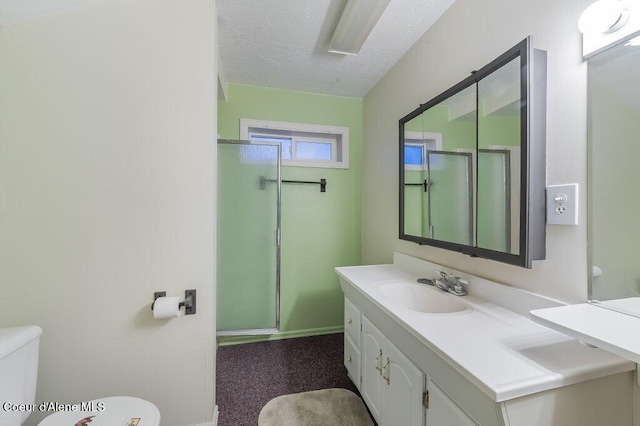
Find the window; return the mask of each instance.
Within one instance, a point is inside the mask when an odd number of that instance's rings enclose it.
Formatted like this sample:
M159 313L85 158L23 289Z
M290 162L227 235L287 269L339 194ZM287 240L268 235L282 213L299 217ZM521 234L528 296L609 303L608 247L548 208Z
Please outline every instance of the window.
M428 151L442 151L442 135L437 133L405 132L404 147L404 158L405 170L426 170L428 165L427 156Z
M258 120L240 119L240 126L241 139L248 140L258 143L279 143L282 148L282 165L287 166L317 167L332 168L348 168L348 147L349 129L345 127L337 127L296 123L262 121Z
M422 144L405 143L404 150L405 165L410 166L423 166L425 163L425 146Z

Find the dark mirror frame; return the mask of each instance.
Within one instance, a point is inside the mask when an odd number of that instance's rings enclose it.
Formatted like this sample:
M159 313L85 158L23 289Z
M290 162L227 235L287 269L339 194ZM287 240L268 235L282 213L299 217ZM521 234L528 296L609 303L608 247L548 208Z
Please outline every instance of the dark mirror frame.
M422 245L427 245L527 268L531 268L533 260L545 259L545 235L546 135L546 52L532 48L531 37L527 38L482 68L449 89L425 103L409 114L399 120L399 238ZM521 97L520 102L521 130L520 223L519 248L518 254L506 253L469 245L465 245L413 235L406 234L404 228L404 188L405 184L404 129L406 123L459 92L475 84L516 58L520 58L520 77ZM476 115L478 114L478 100L476 95ZM477 224L477 213L472 220ZM476 116L476 140L478 120ZM473 188L475 194L478 188Z

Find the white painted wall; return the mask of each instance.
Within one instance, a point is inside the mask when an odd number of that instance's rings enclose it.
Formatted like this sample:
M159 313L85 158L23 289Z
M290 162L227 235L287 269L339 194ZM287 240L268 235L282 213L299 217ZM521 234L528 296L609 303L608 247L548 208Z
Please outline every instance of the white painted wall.
M603 272L601 277L593 279L592 297L598 300L606 300L632 297L636 297L639 292L637 245L640 237L640 224L636 215L640 208L640 199L632 194L637 193L637 160L640 154L640 145L636 142L640 131L640 111L618 97L598 77L589 78L591 116L596 118L591 120L590 129L592 133L592 155L591 159L592 191L595 197L591 205L592 236L591 241L593 264L601 268Z
M388 73L364 99L364 130L363 259L365 263L390 263L395 250L484 277L569 302L580 302L587 300L586 197L586 65L581 56L581 35L576 27L579 15L593 0L538 0L496 0L489 2L470 0L457 0L414 46ZM495 58L529 35L533 35L533 46L548 51L547 184L580 183L580 223L578 227L547 226L546 260L535 262L532 270L525 269L398 240L398 120L424 102L437 95Z
M43 327L37 400L71 403L109 395L130 395L146 399L159 406L164 426L211 422L214 410L215 254L216 56L215 2L211 0L107 0L77 10L6 27L0 31L0 327L35 323ZM154 291L166 290L169 295L181 295L190 287L198 290L197 315L166 321L153 321L150 306ZM43 415L33 414L27 424L35 424Z

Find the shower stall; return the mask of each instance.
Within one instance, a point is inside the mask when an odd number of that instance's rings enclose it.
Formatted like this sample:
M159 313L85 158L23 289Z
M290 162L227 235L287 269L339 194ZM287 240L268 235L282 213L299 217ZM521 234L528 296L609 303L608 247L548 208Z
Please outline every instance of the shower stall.
M252 143L248 141L218 140L218 184L217 291L217 336L276 334L280 325L280 233L281 211L281 146L277 144Z

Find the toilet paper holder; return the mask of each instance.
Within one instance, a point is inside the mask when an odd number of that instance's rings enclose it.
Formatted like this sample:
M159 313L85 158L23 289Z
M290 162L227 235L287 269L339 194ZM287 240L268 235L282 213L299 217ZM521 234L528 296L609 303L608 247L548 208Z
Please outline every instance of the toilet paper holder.
M196 313L196 292L195 288L190 290L185 290L185 300L178 304L179 307L185 307L185 315L190 315ZM155 302L159 297L166 297L166 291L159 292L154 292L154 301L151 306L151 310L153 311Z

